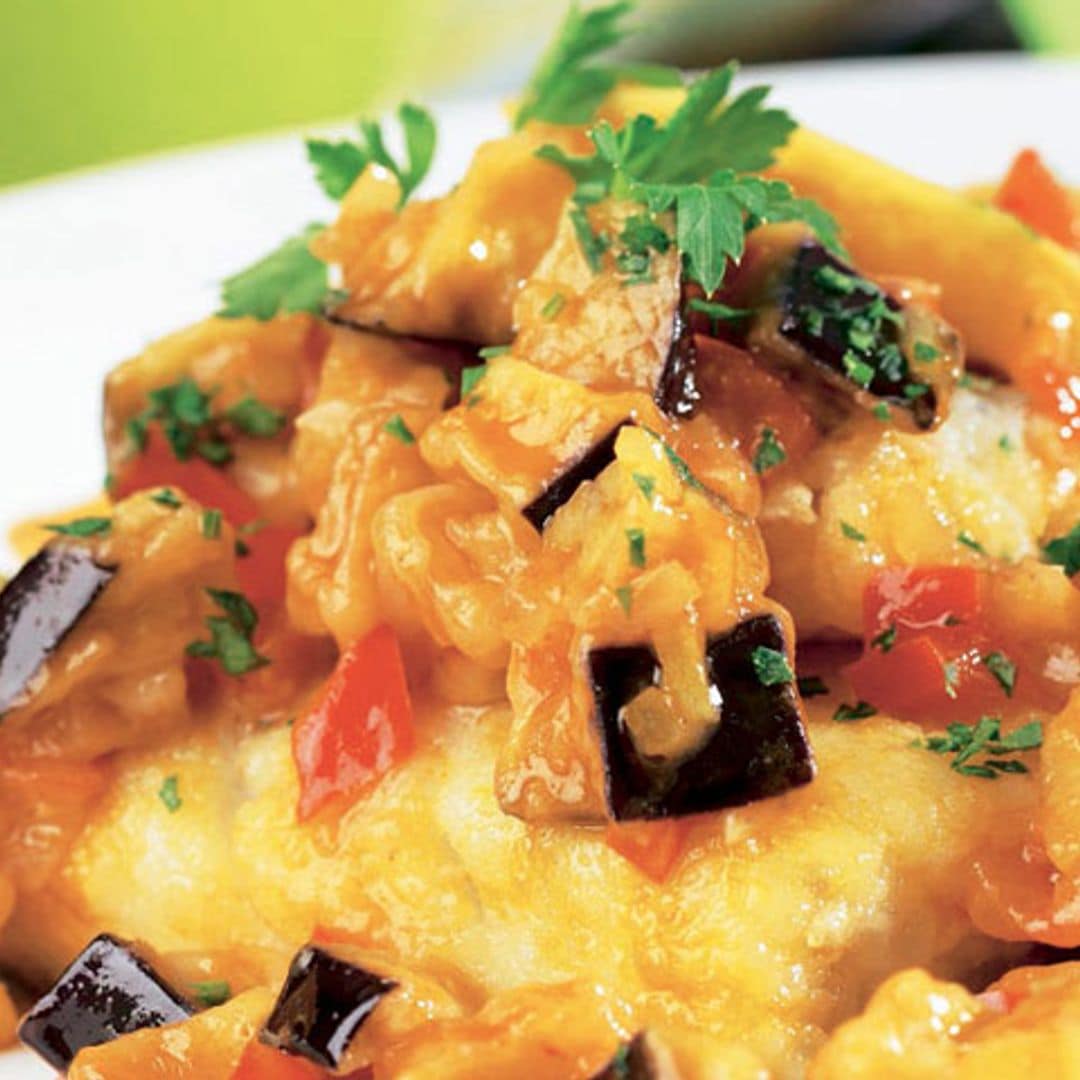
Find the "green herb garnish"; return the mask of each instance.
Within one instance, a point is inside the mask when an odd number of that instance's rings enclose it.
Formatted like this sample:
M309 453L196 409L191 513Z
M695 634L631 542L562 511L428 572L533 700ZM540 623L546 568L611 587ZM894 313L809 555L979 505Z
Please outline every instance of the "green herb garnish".
M917 341L914 346L913 351L914 357L916 361L926 363L932 362L941 355L940 350L930 343L922 341Z
M92 516L57 524L48 524L43 527L47 530L61 535L83 538L107 534L111 530L112 522L111 518Z
M238 592L208 588L207 593L224 614L220 616L208 616L205 621L210 633L210 641L199 640L189 643L185 651L191 656L218 660L227 674L238 677L269 663L268 659L257 652L251 640L258 623L257 612L247 599Z
M642 569L646 565L645 542L645 534L642 528L628 528L624 531L628 542L629 559L632 565Z
M628 585L624 585L616 588L615 593L617 600L627 616L631 614L633 596L632 586Z
M1014 691L1017 673L1017 665L1003 653L999 651L995 651L988 654L983 658L982 662L1001 686L1007 696L1011 697Z
M563 309L565 305L565 296L560 292L556 292L547 300L540 310L541 317L547 320L554 319Z
M783 652L764 646L756 646L751 653L751 661L758 680L763 686L770 686L790 683L795 680L795 676Z
M895 643L897 634L897 628L895 624L892 624L870 640L871 647L880 649L882 653L887 653L892 649Z
M853 705L843 703L838 706L833 715L832 719L837 722L851 722L871 717L877 714L877 709L870 703L860 700Z
M202 514L201 523L201 531L204 538L211 540L216 540L220 538L222 522L222 512L217 509L205 509Z
M634 472L632 476L633 481L647 500L651 500L655 487L655 479L648 475Z
M841 521L840 525L843 536L848 539L860 543L865 542L867 538L865 534L847 522Z
M1080 521L1066 535L1049 541L1043 548L1043 561L1048 564L1061 566L1068 577L1073 577L1080 572Z
M182 505L181 501L175 493L170 488L164 488L150 496L151 500L157 504L164 506L171 509L177 509Z
M223 417L246 435L263 438L276 436L284 427L286 420L285 414L271 408L249 395L228 409Z
M196 999L205 1009L221 1005L228 1001L231 995L230 983L220 980L212 980L192 983L192 988Z
M1001 761L1002 756L1036 749L1042 745L1043 733L1041 721L1033 721L1018 728L1005 737L1001 736L1001 722L998 717L983 716L975 725L956 723L948 725L945 736L929 736L924 740L918 740L915 745L938 754L952 754L951 768L963 775L995 780L1000 773L1025 773L1029 770L1024 763L1013 758ZM980 754L986 755L980 763L971 761Z
M819 676L804 676L797 679L797 687L800 695L805 698L828 695L829 690L823 679Z
M416 438L400 414L394 414L384 425L384 430L389 434L404 444L409 445L416 442Z
M484 360L497 358L510 352L512 348L510 344L486 346L478 350L477 355Z
M956 538L958 542L978 553L984 555L988 554L985 549L973 536L968 530L964 529L958 533Z
M762 430L760 440L753 456L752 464L755 472L760 475L784 462L787 457L786 451L771 427L766 426Z
M178 793L178 777L175 773L165 778L158 792L158 797L170 813L175 813L182 805L182 800Z

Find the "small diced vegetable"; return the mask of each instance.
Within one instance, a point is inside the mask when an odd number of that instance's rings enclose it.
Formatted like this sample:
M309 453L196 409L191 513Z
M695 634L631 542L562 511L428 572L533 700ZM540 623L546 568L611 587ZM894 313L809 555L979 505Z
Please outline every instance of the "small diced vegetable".
M411 754L414 741L411 704L399 645L393 629L382 625L343 652L319 702L293 726L292 750L300 780L300 796L297 811L299 821L305 821L335 799L351 800L375 786L384 774Z
M193 1012L191 1006L173 989L164 982L130 945L103 933L93 940L62 974L56 983L28 1012L19 1026L19 1039L55 1068L63 1072L82 1048L101 1044L142 1028L157 1027L187 1019Z
M309 1060L328 1069L336 1069L342 1062L352 1040L383 997L396 987L395 983L338 958L316 946L306 945L293 959L283 987L260 1035L261 1041L272 1047Z
M26 563L0 594L0 715L16 703L43 662L60 644L116 573L116 569L99 565L87 549L63 544L48 545Z

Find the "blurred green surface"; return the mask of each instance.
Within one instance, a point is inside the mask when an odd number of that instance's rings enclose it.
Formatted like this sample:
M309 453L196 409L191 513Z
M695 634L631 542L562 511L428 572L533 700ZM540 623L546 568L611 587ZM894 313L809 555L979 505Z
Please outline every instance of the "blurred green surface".
M401 96L420 97L454 88L507 87L548 37L568 0L0 0L0 185L152 151L286 126L293 127L380 107ZM651 57L696 64L715 63L733 54L754 59L895 49L918 30L963 9L977 21L995 0L906 0L902 10L893 0L654 0L640 0L640 22L652 26L635 47ZM1003 0L1028 42L1038 48L1080 51L1080 0Z
M552 5L544 0L486 0L468 5L475 19L462 20L463 0L13 0L0 0L0 184L166 147L355 113L404 90L414 94L453 77L465 77L479 50L489 57L499 38L521 41L520 20Z

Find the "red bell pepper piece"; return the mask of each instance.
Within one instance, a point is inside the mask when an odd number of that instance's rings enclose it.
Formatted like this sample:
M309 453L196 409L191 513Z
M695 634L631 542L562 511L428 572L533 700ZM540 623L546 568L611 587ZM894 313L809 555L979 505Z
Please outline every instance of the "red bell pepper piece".
M863 598L863 621L864 637L867 642L891 626L896 626L898 640L956 623L971 624L978 619L982 606L980 574L974 568L942 566L938 567L893 567L876 574L865 587Z
M1076 209L1068 191L1054 176L1034 149L1024 149L1016 156L993 201L998 207L1012 214L1037 232L1071 249L1077 249L1080 241Z
M383 625L346 649L342 654L319 702L293 725L292 748L301 786L297 812L299 821L306 821L333 799L352 800L374 787L386 773L411 754L414 744L412 711L399 644L392 629Z
M612 823L607 826L604 837L607 844L654 881L660 883L667 879L684 852L691 824L686 819L667 819L654 821Z
M235 484L228 473L195 456L183 461L176 458L160 431L152 425L147 433L147 440L143 451L126 463L115 478L113 494L118 500L140 490L165 487L179 489L206 507L220 509L227 520L235 526L254 520L259 516L259 509L254 499Z

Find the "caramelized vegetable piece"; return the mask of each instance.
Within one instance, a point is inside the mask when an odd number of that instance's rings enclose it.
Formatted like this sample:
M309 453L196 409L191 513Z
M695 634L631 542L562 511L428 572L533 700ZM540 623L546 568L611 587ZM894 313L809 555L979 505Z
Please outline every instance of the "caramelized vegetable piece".
M352 799L376 784L387 771L410 754L413 746L412 711L400 650L393 630L383 625L344 651L319 703L293 726L293 753L300 779L300 797L297 813L300 821L306 820L331 801L339 798Z
M395 988L396 984L336 957L316 946L307 945L294 957L283 987L259 1038L266 1044L307 1059L326 1068L335 1069L341 1064L351 1041L383 997Z
M187 1019L193 1011L188 1003L159 977L131 946L107 934L102 934L93 940L63 973L51 990L42 997L24 1017L19 1027L19 1039L59 1070L65 1071L80 1049L110 1041L125 1034L149 1027L157 1027Z
M86 549L62 544L50 544L30 559L0 593L0 714L7 710L22 694L42 663L56 648L117 572L114 568L99 566Z
M615 443L622 428L634 422L628 419L620 423L545 488L533 501L523 508L522 513L538 532L543 532L545 526L558 509L569 500L581 484L594 479L610 464L615 460Z
M993 200L995 205L1016 217L1040 234L1053 240L1067 248L1080 249L1080 231L1077 211L1067 189L1057 180L1035 150L1029 148L1023 150L1017 155Z
M620 1047L605 1068L593 1076L591 1080L679 1080L679 1073L669 1052L646 1032L641 1032Z
M937 396L932 385L913 376L900 346L903 315L897 301L863 278L815 242L806 242L797 249L795 260L781 294L780 334L798 345L831 383L854 387L896 407L910 411L918 428L927 429L933 426L938 410Z
M763 684L754 663L757 649L784 654L785 640L779 621L772 615L759 615L743 621L730 632L707 640L706 655L710 685L720 703L719 722L698 748L680 760L670 761L639 753L624 720L623 709L642 692L661 683L662 671L654 653L646 646L623 646L593 650L589 655L589 669L607 777L607 797L612 816L617 820L672 817L743 805L787 791L813 780L814 764L795 687L790 681Z
M697 368L698 358L695 337L688 321L684 319L681 302L675 309L671 341L666 361L658 379L654 399L658 407L669 416L684 419L692 417L697 411L702 395L697 382Z

